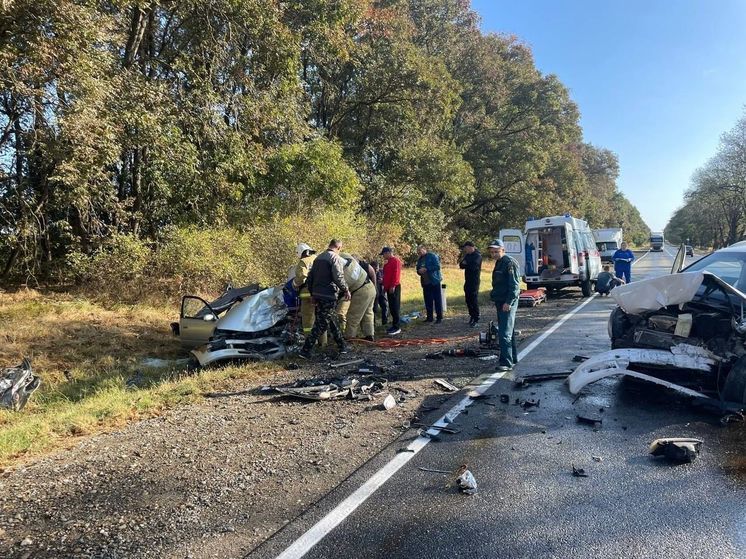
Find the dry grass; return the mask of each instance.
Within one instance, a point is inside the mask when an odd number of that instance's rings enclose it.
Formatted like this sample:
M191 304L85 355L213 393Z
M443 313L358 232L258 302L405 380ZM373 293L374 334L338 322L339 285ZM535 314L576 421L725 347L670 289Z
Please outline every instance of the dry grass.
M77 436L96 433L118 427L133 419L151 416L171 406L199 399L201 391L217 386L227 377L252 376L265 367L254 365L221 369L194 376L184 376L182 370L141 367L144 357L168 359L183 357L177 340L171 336L169 322L176 319L175 307L103 305L68 295L43 295L31 290L0 295L0 366L18 364L24 356L31 357L35 373L42 378L42 385L21 412L0 411L0 465L67 444ZM139 369L145 378L141 388L129 390L124 383Z

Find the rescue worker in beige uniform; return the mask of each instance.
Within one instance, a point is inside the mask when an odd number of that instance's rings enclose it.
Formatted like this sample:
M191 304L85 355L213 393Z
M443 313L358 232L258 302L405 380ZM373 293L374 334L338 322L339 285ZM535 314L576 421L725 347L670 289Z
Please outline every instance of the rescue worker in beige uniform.
M341 300L337 308L337 315L340 328L344 333L345 338L349 339L357 337L358 331L362 329L362 334L365 340L374 341L374 316L373 307L377 293L376 286L376 274L367 262L359 261L351 255L346 253L340 253L340 257L343 261L344 277L351 294L351 299L347 301Z
M317 256L316 252L307 243L301 243L297 245L296 250L299 260L295 268L295 273L293 281L293 286L299 292L302 328L304 336L308 337L312 328L315 318L315 306L307 287L307 279L313 263ZM326 332L319 337L319 345L324 347L327 343L327 336Z

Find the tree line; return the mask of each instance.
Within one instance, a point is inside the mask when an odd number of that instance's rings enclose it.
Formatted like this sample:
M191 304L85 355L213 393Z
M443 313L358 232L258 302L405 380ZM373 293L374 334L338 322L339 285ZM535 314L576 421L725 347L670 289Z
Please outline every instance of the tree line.
M717 153L693 174L690 188L686 191L683 204L674 214L665 229L666 234L674 243L687 242L696 246L717 248L724 247L746 238L746 116L742 116L736 123L732 129L722 135Z
M3 279L63 277L81 259L98 254L122 235L157 247L164 232L179 228L256 229L279 220L311 220L329 213L355 217L362 227L378 228L382 222L400 233L394 241L404 253L420 241L438 245L471 239L484 242L501 227L520 225L527 218L568 212L588 219L593 227L624 226L628 238L642 243L649 231L638 212L617 188L618 158L611 151L583 142L578 108L559 79L536 69L529 47L513 36L481 33L478 16L465 0L154 0L6 0L0 6L0 269Z

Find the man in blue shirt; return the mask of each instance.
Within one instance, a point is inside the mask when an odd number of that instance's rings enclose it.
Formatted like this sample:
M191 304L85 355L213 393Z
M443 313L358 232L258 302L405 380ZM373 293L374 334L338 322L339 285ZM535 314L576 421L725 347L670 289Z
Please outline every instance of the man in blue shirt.
M624 279L625 283L631 283L631 265L635 257L631 250L627 249L627 242L622 242L621 247L613 254L612 259L614 263L615 273L617 276Z
M436 324L441 323L443 318L441 286L442 278L440 260L438 255L429 251L426 246L420 245L417 250L419 257L416 266L417 272L420 276L427 317L426 322L433 322L433 309L435 312L436 320Z

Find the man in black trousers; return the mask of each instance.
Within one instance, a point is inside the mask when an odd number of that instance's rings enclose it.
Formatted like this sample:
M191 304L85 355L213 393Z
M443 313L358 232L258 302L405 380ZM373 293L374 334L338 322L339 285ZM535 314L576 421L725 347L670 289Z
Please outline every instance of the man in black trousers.
M466 303L470 317L470 327L477 327L480 317L478 298L479 291L482 260L481 254L476 248L473 242L467 241L462 246L462 255L459 261L460 268L464 269L465 277L464 290Z

